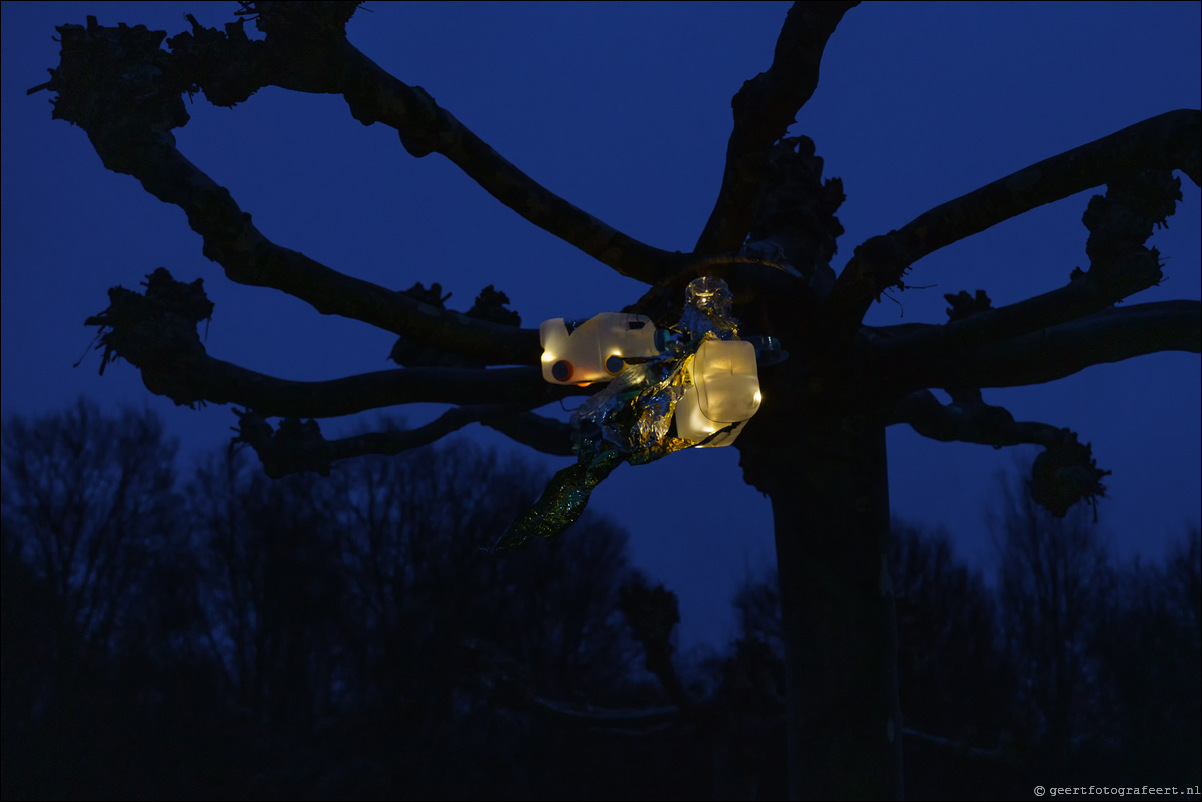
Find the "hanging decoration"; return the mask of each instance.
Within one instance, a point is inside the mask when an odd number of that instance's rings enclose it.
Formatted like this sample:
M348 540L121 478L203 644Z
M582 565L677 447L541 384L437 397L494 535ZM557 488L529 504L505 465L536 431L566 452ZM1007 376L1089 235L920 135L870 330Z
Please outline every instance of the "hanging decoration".
M675 327L659 328L646 316L606 312L574 324L558 318L545 321L540 328L543 376L548 382L560 384L608 383L573 412L571 419L577 463L556 473L539 499L498 539L498 548L517 548L534 536L555 537L579 518L594 487L621 463L644 464L684 448L729 446L761 405L756 354L762 362L780 360L779 344L772 338L759 338L761 346L739 338L737 324L731 314L731 293L723 279L706 277L693 280L686 288L684 312Z

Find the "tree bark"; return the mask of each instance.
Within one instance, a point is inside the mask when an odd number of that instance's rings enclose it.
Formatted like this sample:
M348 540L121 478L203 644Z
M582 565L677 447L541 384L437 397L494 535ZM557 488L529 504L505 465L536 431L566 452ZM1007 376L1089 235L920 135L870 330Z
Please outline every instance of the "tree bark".
M902 797L902 726L898 693L896 621L887 558L890 532L884 419L875 413L847 409L802 419L777 429L769 477L761 486L772 500L783 615L788 685L789 788L793 799L898 799ZM753 460L766 454L743 452Z

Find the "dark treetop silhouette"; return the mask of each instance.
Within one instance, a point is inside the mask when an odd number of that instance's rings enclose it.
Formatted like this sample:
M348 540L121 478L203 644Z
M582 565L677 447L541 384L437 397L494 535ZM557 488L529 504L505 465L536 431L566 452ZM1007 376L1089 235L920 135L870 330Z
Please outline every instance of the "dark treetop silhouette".
M263 86L343 95L355 120L392 126L413 156L442 153L509 209L649 289L627 309L673 324L686 283L702 275L725 279L732 288L743 327L781 339L791 356L759 372L765 403L738 442L744 478L773 501L788 669L791 789L801 796L897 797L902 786L892 597L884 559L889 532L884 430L903 422L930 438L997 445L1040 445L1030 484L1034 498L1057 514L1103 493L1102 471L1074 432L1048 424L1021 421L982 400L980 389L1050 382L1092 365L1165 350L1202 351L1199 302L1175 301L1115 307L1119 301L1162 280L1159 254L1143 244L1180 199L1178 169L1200 183L1199 111L1171 111L1018 171L862 243L838 275L830 266L841 227L834 214L844 198L839 179L825 179L812 141L786 132L816 86L822 49L851 3L798 4L788 13L770 69L748 81L733 99L734 120L719 197L692 253L660 250L616 230L547 190L494 151L424 91L389 75L345 39L352 3L256 3L223 33L197 24L160 47L165 34L140 27L62 26L62 62L43 87L58 93L53 115L83 127L108 169L134 175L152 195L183 209L210 257L237 283L278 288L325 313L358 319L400 336L399 369L316 383L279 380L208 356L195 327L212 311L199 283L179 284L164 269L149 276L145 295L114 287L107 311L95 317L107 358L121 356L138 367L148 388L185 405L203 401L241 405L241 437L256 448L270 474L326 469L336 459L410 449L477 420L548 454L571 454L570 426L532 411L566 396L595 389L546 385L539 376L537 331L507 324L498 296L481 295L471 313L447 311L437 288L398 292L344 274L266 239L228 193L178 152L171 130L188 122L182 94L200 91L215 105L234 106ZM864 326L867 307L885 293L906 288L911 265L930 253L1039 206L1105 184L1086 211L1088 269L1073 269L1062 288L996 310L983 292L951 294L948 323ZM419 428L326 441L312 419L413 402L449 403L457 407ZM243 25L251 15L264 40L250 40ZM952 400L942 404L931 389L944 389ZM285 418L275 430L266 418Z

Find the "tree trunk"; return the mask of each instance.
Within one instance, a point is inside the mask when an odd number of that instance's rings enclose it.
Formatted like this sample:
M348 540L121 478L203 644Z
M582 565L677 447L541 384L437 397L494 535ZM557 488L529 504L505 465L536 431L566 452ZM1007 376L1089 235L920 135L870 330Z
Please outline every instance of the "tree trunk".
M892 588L888 571L889 515L884 422L875 414L847 408L827 414L813 414L776 427L777 437L769 458L761 448L749 456L771 471L771 478L757 483L773 503L788 679L789 787L793 799L898 799L902 797L902 725L898 698L896 626Z

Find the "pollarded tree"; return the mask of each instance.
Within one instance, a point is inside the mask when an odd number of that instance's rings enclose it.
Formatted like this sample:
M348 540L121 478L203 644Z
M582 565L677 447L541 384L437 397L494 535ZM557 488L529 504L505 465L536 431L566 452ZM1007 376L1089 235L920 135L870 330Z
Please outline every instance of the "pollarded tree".
M980 389L1045 383L1097 364L1165 350L1202 351L1199 302L1181 301L1115 306L1162 279L1159 254L1143 244L1179 200L1178 169L1200 182L1199 111L1170 111L1020 170L863 242L838 274L830 265L842 227L834 215L845 197L838 179L824 179L813 141L787 132L816 87L822 50L851 3L796 4L785 19L770 69L748 80L732 100L734 118L719 195L691 253L661 250L616 230L558 196L511 164L421 89L390 75L347 41L345 27L355 3L261 3L221 31L199 25L170 39L141 27L63 26L61 63L44 87L58 93L53 115L83 127L108 170L134 175L153 196L182 208L211 258L236 282L276 288L331 314L362 321L401 336L393 356L404 368L321 382L284 382L208 356L195 328L213 309L198 283L178 284L163 270L150 276L145 295L115 287L99 317L106 353L137 365L148 388L179 403L233 403L242 407L241 436L257 448L270 474L325 469L335 460L412 448L476 420L549 454L571 455L576 438L580 460L541 507L565 519L579 509L591 486L618 462L651 459L683 444L662 433L633 451L615 451L534 409L593 388L547 384L540 375L538 332L515 326L499 292L484 292L467 314L447 310L440 288L417 285L402 293L350 276L268 240L224 188L182 156L171 132L189 121L182 95L200 91L219 107L242 103L263 86L343 96L354 120L396 128L404 149L417 158L440 152L501 203L542 229L649 288L627 308L677 329L687 283L699 277L722 278L733 290L745 331L776 337L790 355L758 371L765 403L737 440L745 480L772 499L787 652L791 790L802 797L896 797L902 780L893 605L885 558L889 535L885 428L903 422L934 440L1043 447L1029 484L1035 500L1059 514L1102 493L1102 472L1073 432L1053 425L1016 421L1005 409L985 404ZM911 265L929 254L1044 204L1104 185L1086 209L1088 267L1074 269L1061 288L995 310L985 292L951 294L945 324L864 325L865 312L884 294L905 288ZM326 441L312 420L414 401L455 405L436 421L413 430ZM251 16L263 39L250 39L244 24ZM931 389L946 389L952 402L942 404Z

